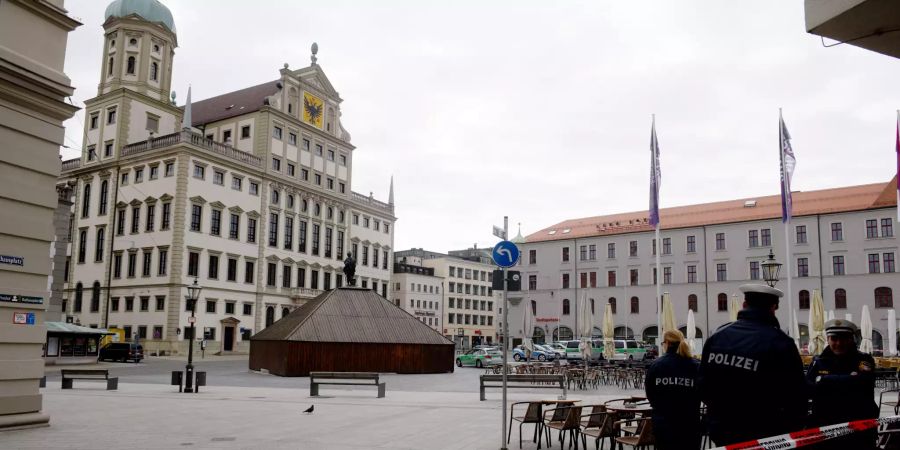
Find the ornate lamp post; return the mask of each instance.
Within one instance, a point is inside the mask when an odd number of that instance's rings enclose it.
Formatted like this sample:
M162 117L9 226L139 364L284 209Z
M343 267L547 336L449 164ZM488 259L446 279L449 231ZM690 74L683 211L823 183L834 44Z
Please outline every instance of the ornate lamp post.
M187 287L188 291L188 299L191 303L191 316L189 320L191 333L190 334L188 359L185 371L186 378L184 392L186 393L190 393L194 392L194 368L192 362L193 342L195 338L195 313L197 301L203 288L197 284L197 277L195 277L193 284Z
M771 248L767 260L761 263L763 274L763 278L770 287L774 288L778 281L780 269L782 264L777 262L774 258L774 255Z

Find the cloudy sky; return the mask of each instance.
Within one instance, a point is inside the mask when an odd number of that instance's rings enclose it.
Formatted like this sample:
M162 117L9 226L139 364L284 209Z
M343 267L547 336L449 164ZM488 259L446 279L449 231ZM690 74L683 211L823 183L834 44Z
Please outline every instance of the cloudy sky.
M173 86L182 101L191 83L193 99L199 100L275 79L284 62L295 68L308 65L310 43L319 43L319 62L342 97L343 122L355 144L353 190L387 200L390 176L394 175L397 217L395 248L423 247L437 251L494 244L490 228L508 214L513 234L519 222L525 235L566 219L647 209L651 113L655 114L661 150L663 207L778 193L778 108L782 107L798 161L793 188L805 190L888 181L893 176L895 111L900 105L900 60L846 45L824 48L819 38L805 32L803 1L772 0L751 2L691 1L369 1L302 1L162 0L173 12L178 33ZM65 7L85 24L70 35L66 69L76 88L75 105L96 94L100 70L104 0L68 0ZM82 113L68 123L65 158L78 157L84 119Z

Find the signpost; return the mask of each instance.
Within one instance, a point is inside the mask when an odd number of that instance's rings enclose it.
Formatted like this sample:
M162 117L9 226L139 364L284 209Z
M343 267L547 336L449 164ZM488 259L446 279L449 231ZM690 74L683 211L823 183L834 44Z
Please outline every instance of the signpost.
M501 292L503 296L502 337L502 411L501 422L502 426L501 443L501 450L507 450L506 441L507 429L506 417L507 415L507 354L509 338L508 321L507 274L507 269L515 265L518 261L520 254L518 247L513 243L507 240L508 232L508 217L504 215L504 224L502 230L496 226L493 227L493 234L503 240L494 246L492 253L492 257L497 266L502 267L502 278L503 288Z

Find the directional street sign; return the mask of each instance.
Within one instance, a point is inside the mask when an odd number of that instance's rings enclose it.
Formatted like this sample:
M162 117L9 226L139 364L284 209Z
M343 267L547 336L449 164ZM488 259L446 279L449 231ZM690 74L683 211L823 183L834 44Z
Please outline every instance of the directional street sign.
M493 226L493 235L501 239L506 239L505 233L503 228L497 226Z
M497 265L501 267L513 267L518 261L520 253L516 245L509 241L504 240L495 245L492 252L492 258Z

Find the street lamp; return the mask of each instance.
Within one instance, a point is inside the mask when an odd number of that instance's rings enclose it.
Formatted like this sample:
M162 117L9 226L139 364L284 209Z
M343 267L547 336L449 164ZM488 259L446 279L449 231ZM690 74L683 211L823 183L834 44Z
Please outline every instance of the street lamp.
M188 359L185 372L186 378L184 392L186 393L190 393L194 392L193 382L194 378L194 368L192 362L193 342L196 336L195 333L195 313L197 301L203 288L197 284L197 277L195 277L193 284L187 287L188 291L188 299L191 303L191 316L189 319L191 332L190 335Z
M774 255L771 248L767 260L761 263L763 271L763 278L770 287L774 288L778 281L779 277L780 267L783 265L774 259Z

